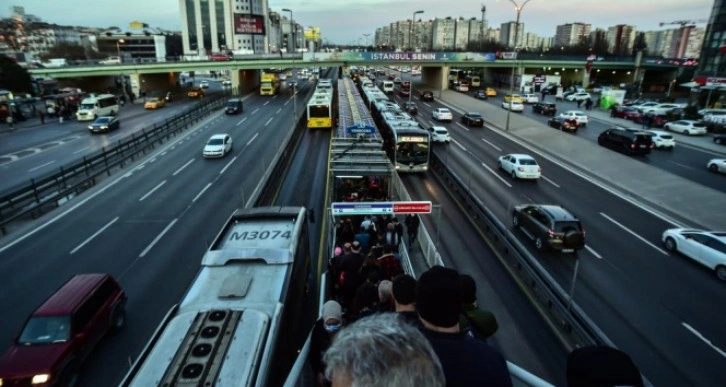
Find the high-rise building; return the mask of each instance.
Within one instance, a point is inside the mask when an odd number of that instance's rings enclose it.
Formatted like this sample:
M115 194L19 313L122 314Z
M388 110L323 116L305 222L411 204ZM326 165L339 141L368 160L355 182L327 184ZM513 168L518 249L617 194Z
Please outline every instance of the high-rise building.
M501 24L500 35L500 43L512 48L516 47L520 47L524 46L524 23L519 22L518 26L516 22L507 22ZM516 27L516 37L517 41L515 45L515 25Z
M570 46L579 44L583 39L587 39L591 31L591 24L587 24L580 22L576 22L574 23L569 23L557 26L554 42L555 46Z
M262 53L269 52L270 45L275 43L268 40L267 31L271 27L268 15L268 0L179 0L180 8L184 53L190 55L202 55L216 52L241 50L247 52Z
M486 40L492 40L498 42L500 41L500 36L501 32L499 28L488 28L486 32Z
M447 50L445 49L453 50L455 45L455 36L456 20L448 17L444 19L437 18L433 21L432 28L432 44L431 48L434 50Z
M707 78L723 79L726 84L726 55L722 48L726 42L724 36L726 36L726 2L723 0L715 0L711 13L708 24L706 28L704 41L700 52L699 63L699 68L697 72L697 82L704 84Z
M610 52L616 55L630 55L632 51L636 35L636 29L634 26L626 25L618 25L607 28L607 39L610 50Z

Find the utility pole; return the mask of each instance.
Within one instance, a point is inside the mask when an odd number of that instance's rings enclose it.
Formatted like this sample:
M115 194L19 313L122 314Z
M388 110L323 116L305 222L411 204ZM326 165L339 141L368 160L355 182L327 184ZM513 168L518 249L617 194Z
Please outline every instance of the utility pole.
M484 34L484 22L485 18L486 6L482 4L481 7L481 12L482 14L480 28L480 41L479 39L480 45L480 52L483 52Z
M516 16L514 40L514 45L515 57L512 63L512 71L510 83L510 90L509 94L510 98L509 107L507 111L505 130L509 130L510 119L511 113L511 104L513 95L514 87L515 72L516 68L517 53L518 33L519 28L520 16L521 12L524 7L530 0L525 0L521 6L516 3L515 0L510 0L515 6Z

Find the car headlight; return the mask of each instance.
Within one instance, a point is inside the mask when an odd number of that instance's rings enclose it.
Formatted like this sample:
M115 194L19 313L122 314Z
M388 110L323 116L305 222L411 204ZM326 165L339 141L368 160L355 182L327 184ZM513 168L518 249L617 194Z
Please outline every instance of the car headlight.
M90 124L88 127L89 130L92 130L93 128L92 124L91 126ZM0 382L0 387L2 386L2 385Z
M50 379L50 374L37 374L39 375L34 375L31 382L33 384L38 384L47 383Z
M101 126L101 129L108 129L108 126L104 125L105 126Z

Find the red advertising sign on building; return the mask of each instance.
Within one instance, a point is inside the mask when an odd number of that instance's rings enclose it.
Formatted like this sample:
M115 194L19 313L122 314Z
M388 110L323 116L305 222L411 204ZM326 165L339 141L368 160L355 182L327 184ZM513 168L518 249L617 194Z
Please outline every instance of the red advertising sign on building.
M409 202L393 202L393 214L427 214L431 213L432 207L432 203L429 201L413 201Z
M264 35L265 33L264 16L260 15L234 14L234 26L236 34L243 34Z

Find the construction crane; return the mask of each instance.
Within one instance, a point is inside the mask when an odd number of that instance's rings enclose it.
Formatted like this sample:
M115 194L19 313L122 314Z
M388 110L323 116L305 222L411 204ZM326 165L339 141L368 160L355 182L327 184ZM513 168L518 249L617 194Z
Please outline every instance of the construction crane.
M679 41L677 49L675 52L671 51L670 55L666 55L669 56L679 58L685 57L686 52L691 30L696 27L696 23L697 24L705 23L709 21L706 19L698 19L694 20L678 20L670 22L660 22L659 24L661 27L665 25L680 25L678 33L678 41Z

